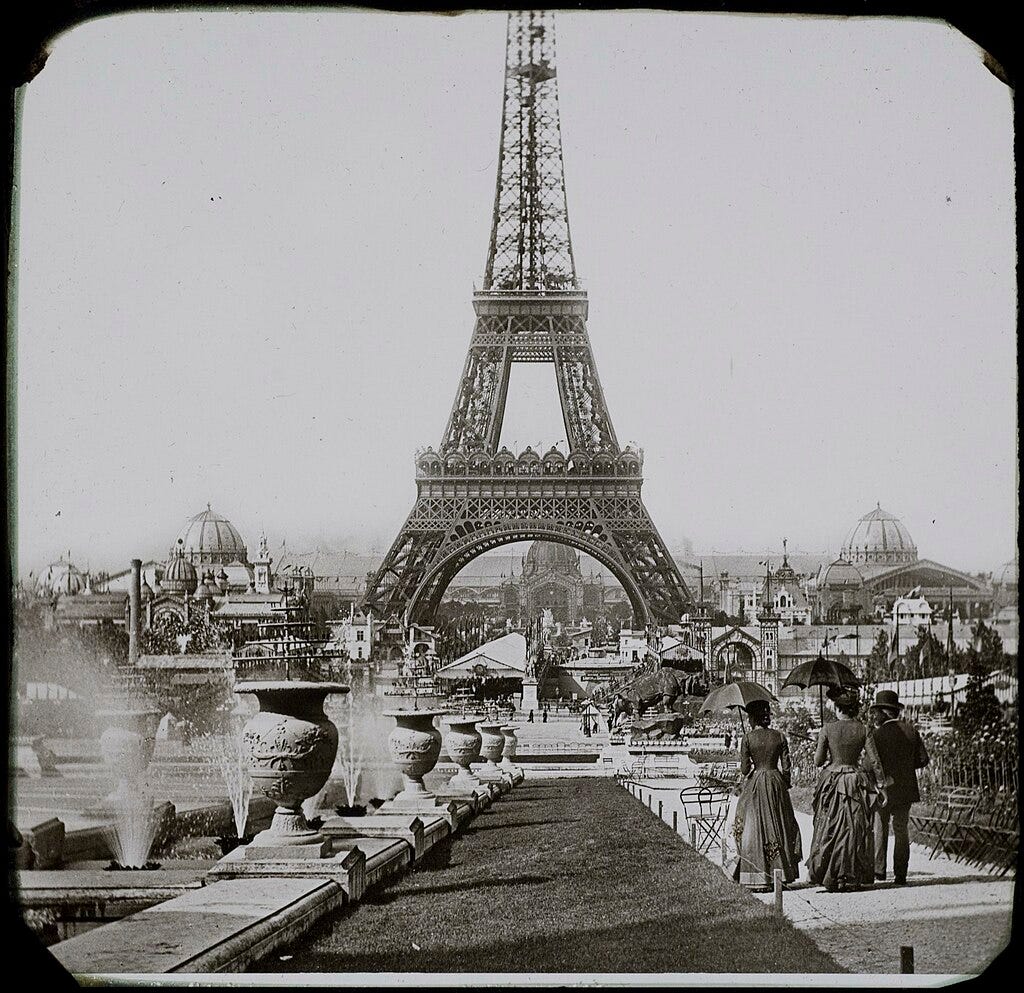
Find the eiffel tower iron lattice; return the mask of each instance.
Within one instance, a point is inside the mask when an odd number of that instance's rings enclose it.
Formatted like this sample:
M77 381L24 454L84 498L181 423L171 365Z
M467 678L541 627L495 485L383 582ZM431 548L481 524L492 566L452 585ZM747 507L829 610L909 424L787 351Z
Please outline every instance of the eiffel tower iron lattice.
M619 446L605 402L587 332L588 300L577 279L567 212L558 108L553 12L523 11L509 13L498 178L483 289L474 293L475 324L457 394L439 450L420 451L416 459L417 502L376 574L369 578L362 606L381 615L402 617L406 623L430 621L452 579L468 562L487 550L516 541L542 539L568 544L598 560L614 574L629 597L636 624L677 622L691 604L691 595L641 500L642 452ZM517 456L499 445L511 370L514 361L553 364L569 450L567 456L554 447L542 455L528 448Z

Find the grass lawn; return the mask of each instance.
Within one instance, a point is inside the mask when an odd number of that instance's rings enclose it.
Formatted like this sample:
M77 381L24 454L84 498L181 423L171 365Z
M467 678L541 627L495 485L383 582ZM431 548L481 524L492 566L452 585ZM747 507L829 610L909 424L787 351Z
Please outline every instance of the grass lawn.
M529 780L475 819L451 844L434 849L421 866L326 921L294 945L265 959L252 971L363 972L844 972L806 936L725 877L721 870L693 852L668 826L609 779Z

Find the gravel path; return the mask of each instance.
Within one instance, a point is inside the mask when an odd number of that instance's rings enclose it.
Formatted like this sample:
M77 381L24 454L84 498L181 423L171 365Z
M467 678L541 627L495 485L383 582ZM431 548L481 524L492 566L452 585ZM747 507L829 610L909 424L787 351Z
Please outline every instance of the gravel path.
M891 880L861 892L842 894L827 892L807 881L806 865L801 864L801 880L785 890L784 913L798 929L805 931L817 945L851 972L891 974L900 972L900 946L913 946L916 974L970 975L982 972L1010 941L1015 879L991 875L944 857L929 859L927 849L912 843L907 886L895 887ZM643 803L650 794L655 811L661 800L664 820L671 825L673 808L677 810L678 831L686 837L685 821L678 802L678 790L690 781L654 780L644 785ZM805 860L809 853L813 823L811 815L797 810ZM725 870L731 875L736 856L730 845ZM774 894L753 894L766 905L774 904ZM731 821L736 799L732 800L725 836L731 840ZM721 862L720 848L712 854L717 865Z
M898 973L900 969L900 946L913 946L916 972L960 975L981 973L1010 940L1014 879L990 875L944 857L929 860L927 850L912 843L907 886L897 887L890 881L876 884L871 890L846 894L830 893L806 881L806 866L801 865L801 880L784 895L784 911L797 928L808 931L819 947L853 972ZM807 856L812 830L812 816L796 812ZM758 895L763 902L773 902L773 894Z

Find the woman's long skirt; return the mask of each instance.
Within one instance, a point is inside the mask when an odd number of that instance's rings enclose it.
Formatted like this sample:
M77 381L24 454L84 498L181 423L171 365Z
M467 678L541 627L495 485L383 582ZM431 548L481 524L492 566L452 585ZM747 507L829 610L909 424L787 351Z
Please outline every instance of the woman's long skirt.
M868 777L854 766L830 766L824 770L817 784L813 800L814 828L810 854L807 862L810 881L833 891L840 891L874 884L873 794Z
M776 770L755 770L745 783L737 803L733 828L739 859L734 878L743 885L755 889L772 888L774 880L774 869L782 869L785 883L798 879L802 849L800 833L786 785L781 773Z

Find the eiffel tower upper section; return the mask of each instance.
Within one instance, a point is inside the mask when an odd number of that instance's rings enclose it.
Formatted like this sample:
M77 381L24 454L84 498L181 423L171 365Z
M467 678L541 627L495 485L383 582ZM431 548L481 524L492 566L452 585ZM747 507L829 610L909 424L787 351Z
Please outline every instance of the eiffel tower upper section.
M509 14L498 176L483 290L474 294L475 325L460 385L440 450L496 453L504 414L511 362L551 362L554 366L569 449L576 452L618 454L619 449L597 373L586 328L588 305L576 274L565 193L555 57L554 14L550 11L522 11Z
M566 206L554 50L554 15L548 10L509 13L498 178L483 289L474 294L475 323L455 399L439 451L429 448L416 455L417 501L377 572L369 578L362 606L377 613L426 623L433 618L454 575L477 555L509 543L537 539L562 542L594 557L612 571L629 597L636 624L677 622L692 598L642 501L642 453L618 444L607 409L587 331L588 302L576 275ZM516 361L553 364L569 453L498 450L512 366Z
M541 11L521 11L508 19L503 109L496 197L484 283L484 291L561 291L578 289L567 211L559 118L553 13Z

